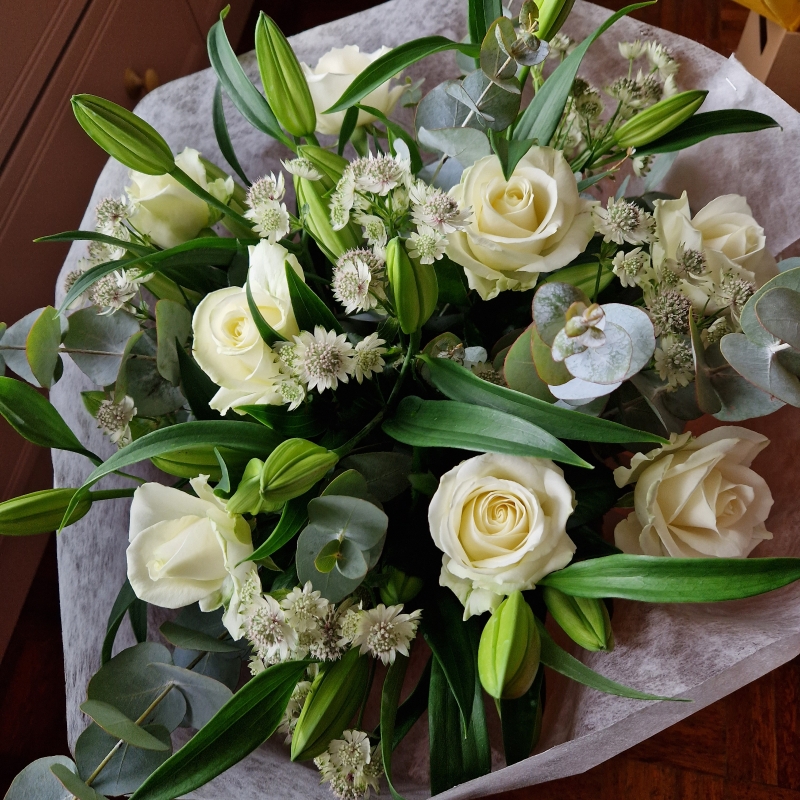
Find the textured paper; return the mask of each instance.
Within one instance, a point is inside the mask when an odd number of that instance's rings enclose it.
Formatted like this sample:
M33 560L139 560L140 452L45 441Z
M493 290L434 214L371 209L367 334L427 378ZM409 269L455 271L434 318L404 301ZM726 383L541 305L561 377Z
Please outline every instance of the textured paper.
M618 648L611 654L574 653L610 678L655 694L692 698L692 703L645 703L603 695L548 674L548 703L538 755L504 770L499 748L493 753L494 773L444 793L443 798L473 798L583 772L764 674L800 653L800 585L749 601L711 605L657 606L617 601L613 621ZM800 116L736 64L686 39L628 20L621 20L592 47L580 73L595 84L614 79L622 69L615 42L635 38L660 38L683 64L679 85L712 90L703 110L728 106L756 108L778 118L784 129L712 140L680 155L664 187L675 194L686 188L695 210L723 192L746 194L775 254L797 247L800 198ZM72 745L88 721L79 710L89 678L98 669L100 649L110 608L124 578L128 500L99 503L83 520L64 531L58 543L69 740ZM434 33L460 40L465 30L465 0L395 0L385 5L298 35L292 41L302 59L313 62L330 47L356 43L368 51ZM276 739L190 797L208 800L231 796L243 800L315 800L331 796L313 767L289 764L286 748ZM777 441L754 463L771 485L777 504L768 525L776 537L760 546L754 555L800 555L800 503L793 478L800 433L795 410L785 410L749 425ZM158 88L141 102L137 112L157 127L176 152L190 145L224 166L212 133L211 108L215 79L208 70ZM95 387L66 359L64 378L51 390L51 399L78 436L91 449L107 457L113 451L82 406L77 392ZM252 128L226 103L231 136L242 164L252 178L279 167L280 147ZM394 768L397 786L409 800L427 797L427 735L420 724L396 752ZM101 197L121 194L126 176L122 166L110 162L101 173L82 227L93 228L93 207ZM54 452L55 486L79 486L92 466L78 455ZM610 12L578 0L566 30L576 39L590 33ZM411 76L426 76L426 91L456 72L452 54L441 54L408 71ZM65 263L62 278L85 252L85 243L74 244ZM117 649L134 643L126 620L118 638ZM258 72L252 53L241 60L254 81ZM122 479L106 478L103 487L124 485ZM142 464L140 474L155 478L158 473ZM158 618L151 618L151 637L157 632Z

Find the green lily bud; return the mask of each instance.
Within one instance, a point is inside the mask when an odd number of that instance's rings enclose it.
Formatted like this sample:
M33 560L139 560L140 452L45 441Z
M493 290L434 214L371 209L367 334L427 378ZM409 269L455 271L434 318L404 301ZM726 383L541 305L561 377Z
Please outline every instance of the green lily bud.
M335 453L304 439L294 438L282 442L268 457L261 472L260 483L260 490L263 500L271 504L281 504L308 491L338 462L339 457Z
M264 462L254 458L248 462L235 493L229 498L226 504L226 508L229 513L236 514L250 513L254 515L260 513L262 506L262 499L260 487L262 473L264 466Z
M497 699L515 699L525 694L533 683L540 663L540 638L532 610L517 590L504 600L486 624L481 637L478 654L478 670L482 686L489 694Z
M400 570L390 566L387 570L389 578L387 583L380 587L380 595L382 600L387 606L408 603L421 591L424 582L419 577L407 575Z
M322 175L321 181L327 192L333 189L342 177L343 173L349 162L341 156L323 148L313 145L302 145L297 150L298 156L307 159Z
M571 597L552 587L543 587L544 600L549 611L558 624L570 638L586 650L595 651L611 651L614 647L614 639L609 616L605 603L594 598Z
M267 99L278 121L286 131L295 136L308 136L314 132L316 124L316 113L308 84L299 62L290 44L272 19L261 12L256 26L255 39L255 49L262 82Z
M359 228L351 221L341 230L335 231L331 225L328 192L323 181L312 181L295 176L294 183L299 210L307 207L303 222L308 231L317 243L335 260L346 251L361 246L362 239Z
M367 690L370 669L368 655L360 656L357 648L349 650L339 661L334 662L317 676L305 702L292 737L291 748L291 761L312 759L325 751L332 740L339 737L351 721Z
M704 101L708 92L704 90L689 90L662 100L638 114L619 128L614 134L614 139L621 148L638 147L652 142L671 131L694 114Z
M574 0L540 0L539 5L539 27L536 34L541 40L550 41L561 28L571 12L574 4Z
M169 145L153 127L128 110L110 101L88 94L72 96L71 103L76 119L87 134L111 156L130 169L150 175L162 175L171 172L175 167L175 160Z
M0 535L21 536L47 533L58 529L70 502L78 489L69 488L43 490L17 497L0 503ZM79 501L70 517L69 524L73 524L87 514L92 505L91 494Z
M386 250L386 267L387 275L392 291L397 318L404 333L410 334L419 330L430 317L435 309L438 298L438 284L435 271L432 265L420 264L409 257L401 238L395 238L388 243Z
M180 478L192 478L202 474L207 475L212 482L218 482L222 476L221 468L214 452L214 448L210 446L205 446L172 451L150 459L154 466L166 473ZM239 451L223 447L217 447L220 454L232 472L237 472L247 464L248 456Z

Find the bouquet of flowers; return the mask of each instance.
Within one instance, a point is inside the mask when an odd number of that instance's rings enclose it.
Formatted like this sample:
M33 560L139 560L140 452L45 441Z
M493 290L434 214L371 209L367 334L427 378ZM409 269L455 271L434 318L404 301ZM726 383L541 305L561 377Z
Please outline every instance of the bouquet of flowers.
M701 112L705 91L680 90L679 63L656 40L620 43L620 76L601 76L602 89L578 74L586 51L631 5L578 44L559 32L573 5L569 0L527 0L513 16L498 0L469 0L467 40L428 37L366 55L353 46L329 51L314 68L301 64L274 22L262 13L255 32L263 94L247 79L225 36L223 12L207 40L218 83L212 116L218 143L233 175L188 147L176 156L154 128L120 106L86 94L72 98L76 119L92 139L131 171L125 196L104 199L96 208L97 229L46 236L47 241L88 240L87 255L67 279L62 302L0 329L0 361L24 380L0 376L0 413L29 442L84 455L95 467L82 486L44 491L0 503L0 534L24 536L68 527L104 500L131 496L128 575L110 612L100 665L81 708L92 721L77 741L75 759L43 758L17 776L7 800L132 794L134 800L170 800L205 785L277 733L293 761L313 761L336 798L365 798L385 784L396 799L391 754L427 710L432 794L491 771L488 715L498 714L506 764L525 760L537 745L545 698L546 667L599 691L641 700L670 700L604 678L560 647L565 637L589 651L613 650L613 598L662 603L722 601L765 593L800 579L800 558L746 558L769 534L770 489L750 464L770 442L753 431L728 424L695 438L684 424L706 413L732 423L800 404L800 259L776 263L744 197L725 194L693 214L688 196L626 192L634 179L663 176L671 155L704 139L777 127L769 116L746 110ZM105 460L88 450L36 387L50 388L61 376L65 354L100 388L82 393L83 404L118 450ZM225 119L223 92L252 126L286 146L282 171L251 180L237 158ZM430 54L454 50L463 76L428 91L399 73ZM127 613L139 643L112 656L116 634ZM148 605L179 610L148 641ZM125 470L147 459L165 474L165 483L145 482ZM602 537L603 516L626 508L610 542ZM413 131L390 119L397 105L415 108ZM132 489L94 488L110 474L130 478ZM171 734L181 725L198 731L174 753Z

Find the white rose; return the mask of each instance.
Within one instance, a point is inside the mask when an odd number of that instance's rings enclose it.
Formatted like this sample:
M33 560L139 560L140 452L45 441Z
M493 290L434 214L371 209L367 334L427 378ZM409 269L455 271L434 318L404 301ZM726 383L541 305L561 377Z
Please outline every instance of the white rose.
M429 508L429 525L434 542L444 553L440 585L451 587L465 606L465 618L497 607L505 595L517 590L532 589L543 576L568 565L576 548L564 530L575 505L574 493L564 478L562 470L550 460L489 453L469 459L443 475Z
M621 467L613 472L618 487L635 483L635 511L615 527L615 542L624 552L654 556L693 557L746 557L762 540L773 538L764 525L774 500L767 484L750 466L755 456L769 444L769 440L762 435L741 427L727 426L714 429L694 439L690 433L673 435L669 444L645 454L635 454L628 469Z
M223 414L231 408L252 404L281 404L283 400L276 389L282 379L278 356L262 339L250 312L245 288L229 287L208 294L197 307L193 316L194 356L199 366L220 388L210 403L211 407ZM296 258L280 245L264 241L250 248L251 269L249 279L254 300L265 320L279 333L289 338L299 332L289 298L284 262L288 261L301 279L304 274Z
M223 502L214 495L207 482L209 476L199 476L190 482L198 497L155 483L148 483L137 488L131 505L129 543L126 554L128 578L137 597L160 607L173 609L199 602L201 610L210 611L224 604L228 609L223 620L237 639L240 633L236 621L239 591L253 572L253 563L237 564L253 553L250 527L242 516L228 514Z
M709 251L722 255L738 267L753 274L755 283L758 288L777 273L776 261L766 248L766 240L763 229L752 216L751 210L744 197L732 194L715 198L692 218L686 191L678 200L656 200L654 214L657 227L657 241L653 246L653 263L659 265L666 259L676 259L679 247L704 253L709 261Z
M471 208L473 213L466 229L450 235L447 256L465 268L470 287L477 290L485 301L505 290L525 290L534 287L540 274L553 271L566 265L584 251L594 233L591 212L593 202L580 198L574 175L562 152L548 147L532 147L520 161L508 181L504 178L499 160L494 154L478 160L463 173L460 184L450 190L462 209Z
M342 48L333 48L321 57L313 70L303 62L301 65L307 80L317 116L317 131L322 134L339 135L346 112L327 114L322 113L337 101L359 73L391 49L385 46L371 54L361 53L358 46L349 45ZM391 81L387 81L369 94L360 103L375 108L388 116L393 110L403 90L402 86L390 87ZM358 126L369 124L377 118L360 110L357 122Z
M137 230L151 238L154 243L163 248L174 247L196 237L200 230L210 224L209 206L169 175L149 175L131 170L130 175L132 183L126 189L131 205L130 222ZM209 187L205 168L200 160L199 152L187 147L175 159L176 164L202 188L208 191Z

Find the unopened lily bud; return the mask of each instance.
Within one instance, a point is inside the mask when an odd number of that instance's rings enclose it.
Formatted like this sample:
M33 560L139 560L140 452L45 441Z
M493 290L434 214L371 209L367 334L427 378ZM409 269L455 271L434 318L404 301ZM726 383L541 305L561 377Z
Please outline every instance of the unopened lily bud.
M482 686L489 694L497 699L515 699L525 694L533 683L539 666L541 644L533 613L520 592L516 591L503 601L486 624L481 637L478 654L478 669Z
M278 121L286 131L294 136L303 137L313 133L316 125L316 114L308 84L298 60L289 42L272 19L261 11L256 27L255 40L255 49L262 82L267 99Z
M128 110L110 101L88 94L72 96L71 103L76 119L87 134L112 157L130 169L150 175L162 175L175 169L175 160L169 145L153 127Z
M550 41L561 28L569 15L574 4L574 0L542 0L539 5L539 28L537 34L539 38L546 41Z
M409 602L422 590L423 580L417 577L408 575L400 570L390 566L387 571L388 577L387 583L380 587L380 596L386 606L404 604Z
M386 248L386 273L392 292L397 318L404 333L410 334L419 330L430 317L435 309L438 298L438 284L435 271L432 265L421 264L410 258L401 239L395 238L389 242Z
M339 457L335 453L304 439L296 438L282 442L268 457L261 472L260 489L262 499L269 504L281 504L308 491L337 463Z
M614 647L614 639L609 616L606 606L601 600L594 598L571 597L552 587L544 587L543 592L544 600L549 611L558 624L570 638L586 650L595 651L611 651Z
M331 151L314 145L302 145L297 150L298 156L309 161L322 176L321 181L326 190L329 191L334 188L341 178L348 163L346 159Z
M202 475L207 475L212 482L218 482L222 476L222 471L212 445L175 450L150 459L154 466L170 475L183 478L193 478ZM218 451L228 467L233 473L243 469L249 459L247 454L227 447L217 447Z
M683 92L662 100L638 114L620 127L614 134L614 138L618 145L623 148L643 146L663 136L691 117L703 103L708 92L704 90L692 90Z
M265 462L254 458L249 461L236 490L226 503L226 508L229 513L234 514L250 513L254 515L260 513L262 507L261 482L261 477Z
M314 240L336 260L347 250L359 248L362 240L360 230L350 221L339 230L334 230L331 223L328 192L323 181L313 181L296 176L294 181L298 207L301 211L305 208L303 220L304 225Z
M291 761L310 760L325 751L332 740L338 738L349 724L358 707L364 699L369 679L369 656L360 654L356 647L344 654L341 659L325 667L316 678L306 699L292 736L291 749Z
M41 490L39 491L11 499L0 503L0 535L21 536L47 533L58 529L70 502L78 489L70 488ZM91 495L87 492L74 509L67 524L73 524L87 514L92 504Z

